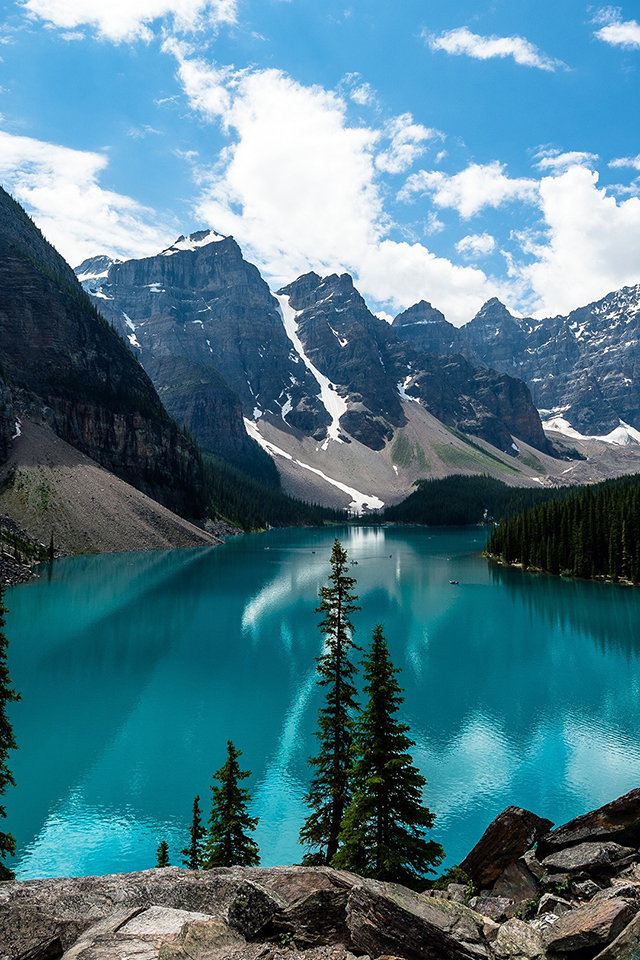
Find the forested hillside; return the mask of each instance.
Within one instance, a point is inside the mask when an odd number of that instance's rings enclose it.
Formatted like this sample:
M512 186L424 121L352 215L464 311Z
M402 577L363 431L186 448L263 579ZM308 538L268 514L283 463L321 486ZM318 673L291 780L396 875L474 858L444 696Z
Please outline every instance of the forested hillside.
M474 476L454 475L443 479L418 481L416 491L399 504L387 508L382 514L384 521L425 525L464 525L510 517L520 511L551 499L565 497L573 488L535 488L513 487L489 476Z
M490 536L487 547L487 554L506 563L519 563L526 569L533 568L556 574L587 578L621 579L635 583L640 583L640 474L573 491L562 500L555 499L537 506L499 524Z

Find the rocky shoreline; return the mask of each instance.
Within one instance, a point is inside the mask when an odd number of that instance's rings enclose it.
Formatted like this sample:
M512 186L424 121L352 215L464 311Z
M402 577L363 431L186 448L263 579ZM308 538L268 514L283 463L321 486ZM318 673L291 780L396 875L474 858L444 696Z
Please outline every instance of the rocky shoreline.
M323 867L221 868L201 873L175 867L118 875L0 883L0 960L264 960L283 960L296 951L306 960L521 960L633 960L640 955L640 788L615 801L552 830L551 822L518 807L509 807L494 820L455 873L455 881L422 893Z

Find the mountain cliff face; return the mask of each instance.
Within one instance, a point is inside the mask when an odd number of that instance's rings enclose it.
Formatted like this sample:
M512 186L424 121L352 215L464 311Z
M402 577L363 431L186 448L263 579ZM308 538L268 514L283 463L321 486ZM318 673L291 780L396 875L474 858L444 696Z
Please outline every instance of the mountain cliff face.
M5 386L0 382L0 405L5 411L12 405L8 422L24 414L34 421L47 423L63 439L111 471L173 509L188 514L202 510L202 476L197 450L169 419L147 375L115 331L95 311L71 269L42 236L19 206L0 188L0 363ZM7 414L0 430L0 455L6 456Z
M397 334L396 328L372 315L348 275L332 276L322 280L315 274L307 274L279 292L296 312L297 334L304 347L305 354L337 387L350 408L340 417L340 425L353 436L375 449L380 449L396 428L407 421L400 402L402 397L418 401L443 423L484 439L506 452L516 453L512 433L541 450L549 450L538 415L526 386L519 380L488 370L479 370L460 356L439 357L425 353ZM420 307L420 317L424 319L425 308L432 311L430 317L444 334L449 326L441 315L426 304Z
M276 302L256 267L244 260L237 242L210 231L201 231L184 238L155 257L110 264L105 274L105 258L86 261L76 269L99 311L129 339L160 392L170 387L177 403L177 384L163 379L170 366L157 367L156 361L176 356L215 369L238 396L245 416L253 419L267 412L280 417L286 385L290 396L289 424L309 433L322 428L329 419L318 399L315 382L293 354ZM208 419L203 407L199 418L186 424L200 442L217 452L229 443L225 431L217 438L218 422L214 406ZM238 416L233 430L242 433L245 427ZM188 408L191 401L186 394L179 403Z
M10 442L15 432L15 417L13 409L11 392L6 382L0 368L0 464L6 460L8 455Z
M409 342L420 349L442 354L447 352L446 343L450 338L470 360L522 378L528 385L536 405L545 415L560 414L579 432L588 435L606 435L623 421L636 429L640 428L640 289L639 285L613 292L601 300L575 310L568 315L540 320L514 317L498 299L489 300L469 323L458 329L447 323L444 328L420 323L418 304L396 318L392 326Z
M406 421L402 400L413 399L448 425L473 433L515 455L512 432L543 451L548 447L527 389L501 375L478 370L460 358L445 362L436 357L428 358L390 325L371 314L348 274L323 278L314 273L305 274L273 296L255 267L244 260L236 241L205 230L179 241L156 257L113 264L101 257L86 262L76 269L97 308L129 338L169 408L206 447L220 450L232 435L238 438L244 427L232 428L232 415L219 417L214 399L207 401L197 374L174 377L171 357L216 370L239 397L244 417L255 422L264 417L278 422L280 428L313 438L324 446L329 440L357 440L370 449L380 451ZM445 335L450 326L439 313L425 304Z
M279 291L279 296L286 299L295 313L296 333L303 347L303 356L309 359L320 373L336 386L336 391L348 406L340 418L341 429L373 449L381 449L393 433L393 427L401 426L406 422L397 387L398 372L403 366L403 360L397 351L397 341L387 323L372 315L348 274L330 276L323 279L310 272Z

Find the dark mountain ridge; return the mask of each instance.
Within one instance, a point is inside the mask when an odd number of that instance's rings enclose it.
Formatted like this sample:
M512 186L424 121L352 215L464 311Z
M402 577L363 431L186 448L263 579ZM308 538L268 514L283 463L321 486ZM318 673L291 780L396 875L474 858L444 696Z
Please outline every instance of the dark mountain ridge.
M115 330L96 311L72 271L13 199L0 187L0 411L0 458L6 459L9 440L21 415L50 426L60 437L108 469L175 511L197 517L204 509L203 479L198 451L168 417L147 375Z

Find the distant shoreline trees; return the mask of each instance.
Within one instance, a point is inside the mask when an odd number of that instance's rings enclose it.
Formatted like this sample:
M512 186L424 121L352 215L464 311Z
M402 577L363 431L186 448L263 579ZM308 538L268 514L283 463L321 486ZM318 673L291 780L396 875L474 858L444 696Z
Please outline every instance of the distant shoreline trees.
M525 569L538 569L552 574L591 579L602 578L616 581L622 579L635 584L640 583L640 478L636 476L608 482L573 493L560 501L554 500L525 511L495 527L488 540L486 554L506 564L519 564Z

